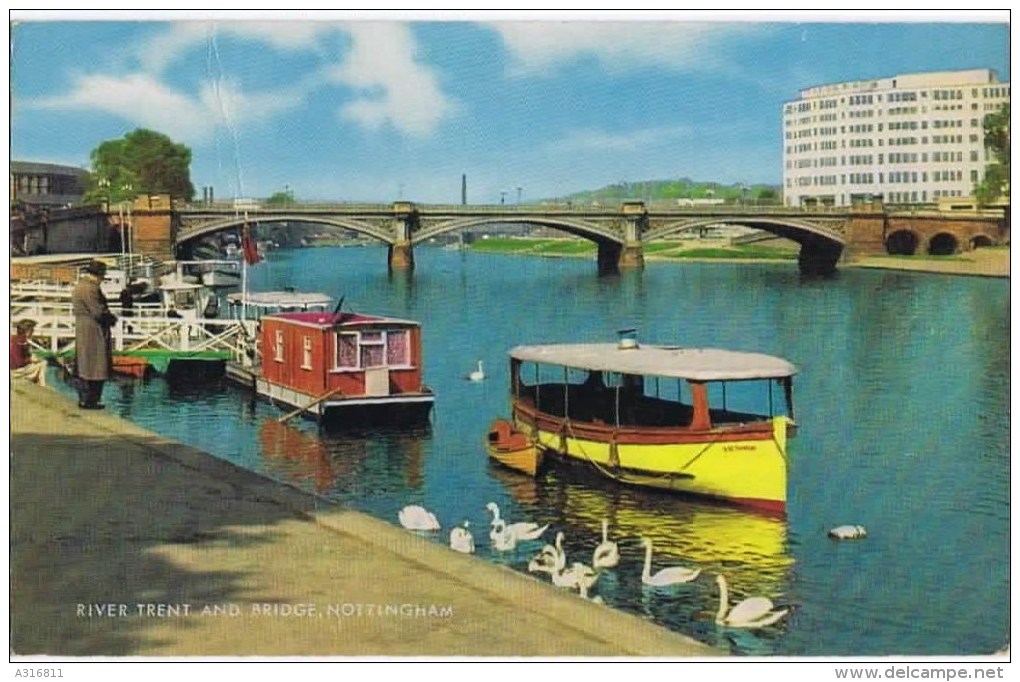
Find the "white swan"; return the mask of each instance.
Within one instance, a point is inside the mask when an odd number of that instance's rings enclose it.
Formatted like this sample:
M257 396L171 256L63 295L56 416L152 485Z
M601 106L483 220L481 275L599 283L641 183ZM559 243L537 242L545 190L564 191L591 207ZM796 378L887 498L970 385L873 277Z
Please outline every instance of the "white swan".
M592 565L596 570L615 567L619 564L620 558L619 548L617 543L608 539L608 519L602 519L602 541L595 549L593 553Z
M728 611L728 595L727 582L721 573L716 579L720 591L718 611L715 620L716 624L733 628L761 628L775 623L788 613L789 609L774 610L774 603L766 597L751 597L740 602Z
M486 377L483 367L483 363L482 360L478 360L476 369L468 374L466 378L472 381L483 381Z
M435 515L418 505L407 505L399 511L398 516L400 523L404 528L412 530L440 530L440 525Z
M492 528L490 532L490 538L493 548L499 551L513 551L516 547L517 540L513 533L509 532L505 522L501 519L492 524Z
M542 525L532 522L518 522L514 523L507 523L507 532L512 533L519 542L535 540L541 537L544 532L549 528L549 524ZM496 522L501 520L500 511L498 505L494 502L488 502L485 508L493 514L492 524L495 525Z
M652 541L643 537L642 542L646 549L642 577L642 582L647 585L659 587L690 582L696 579L701 574L701 569L692 569L684 567L670 567L662 569L654 574L651 574L651 560L653 548Z
M828 537L835 539L861 539L866 538L867 534L866 529L860 525L842 525L831 529L828 533Z
M474 538L468 529L469 521L465 520L462 526L455 527L450 533L450 548L461 553L472 554L475 550Z
M594 603L602 604L604 605L605 603L602 597L598 595L594 597L589 597L588 591L589 589L583 582L579 586L579 594L582 599L588 600Z

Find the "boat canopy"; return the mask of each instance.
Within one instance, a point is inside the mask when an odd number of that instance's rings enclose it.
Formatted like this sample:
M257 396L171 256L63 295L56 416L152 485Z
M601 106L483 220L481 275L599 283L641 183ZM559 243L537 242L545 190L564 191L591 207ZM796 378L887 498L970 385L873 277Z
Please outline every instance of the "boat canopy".
M742 380L777 379L793 376L798 372L794 365L782 358L758 353L709 348L686 348L674 346L641 345L629 348L613 343L592 343L519 346L510 350L509 355L516 360L560 366L580 370L614 372L623 374L677 378L700 382Z
M249 292L246 296L241 293L232 293L227 296L230 305L238 305L245 304L249 306L272 308L305 308L313 306L320 306L325 307L330 305L333 299L327 295L319 293L304 293L289 291L271 291L267 292Z

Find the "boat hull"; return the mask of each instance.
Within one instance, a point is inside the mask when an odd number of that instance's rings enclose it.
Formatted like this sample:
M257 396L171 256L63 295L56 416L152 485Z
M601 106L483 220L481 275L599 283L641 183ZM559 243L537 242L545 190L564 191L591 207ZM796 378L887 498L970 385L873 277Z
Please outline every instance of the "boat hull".
M537 444L555 457L590 467L603 476L625 484L647 487L700 496L771 513L786 513L786 458L788 417L778 417L752 425L743 425L739 428L698 431L671 429L612 428L601 424L571 422L519 409L515 415L515 428L532 435Z
M513 429L512 425L507 420L498 419L491 425L487 435L486 448L489 457L496 462L506 467L536 478L541 469L544 458L544 451L537 446L535 442L522 433Z
M256 393L270 402L289 408L301 409L303 417L315 419L326 425L338 426L387 425L417 425L427 423L434 403L434 394L430 392L406 393L377 396L339 396L317 401L316 396L271 382L259 376L255 382Z

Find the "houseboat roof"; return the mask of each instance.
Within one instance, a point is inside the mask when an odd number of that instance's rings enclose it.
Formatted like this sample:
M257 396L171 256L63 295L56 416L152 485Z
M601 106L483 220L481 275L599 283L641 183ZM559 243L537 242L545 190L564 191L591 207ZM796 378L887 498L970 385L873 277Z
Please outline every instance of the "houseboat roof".
M333 300L329 295L318 293L305 293L290 291L271 291L267 292L249 292L245 295L239 292L228 294L228 302L234 305L244 305L269 308L293 308L315 306L329 306Z
M304 311L300 312L282 312L264 316L262 320L273 319L280 319L297 324L324 328L329 327L339 327L351 325L374 324L409 326L418 326L417 322L395 318L350 312L343 312L335 314L329 312Z
M789 377L797 373L796 367L784 359L766 354L710 348L686 348L674 346L643 345L627 348L614 343L584 343L522 346L515 347L508 354L518 360L592 371L605 371L626 374L677 378L698 381L752 380Z

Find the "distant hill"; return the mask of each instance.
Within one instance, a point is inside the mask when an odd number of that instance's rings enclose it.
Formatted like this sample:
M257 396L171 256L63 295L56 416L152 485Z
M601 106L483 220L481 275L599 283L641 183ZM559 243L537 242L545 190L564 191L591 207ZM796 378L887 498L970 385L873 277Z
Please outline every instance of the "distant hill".
M727 202L738 202L742 200L761 202L779 202L781 197L780 186L763 184L744 185L740 184L725 185L714 182L697 181L686 178L672 180L624 181L593 190L577 192L554 200L558 202L566 201L583 204L597 203L616 203L626 200L643 200L647 202L665 202L674 203L680 199L721 199Z

